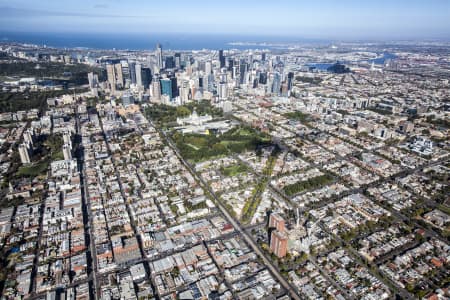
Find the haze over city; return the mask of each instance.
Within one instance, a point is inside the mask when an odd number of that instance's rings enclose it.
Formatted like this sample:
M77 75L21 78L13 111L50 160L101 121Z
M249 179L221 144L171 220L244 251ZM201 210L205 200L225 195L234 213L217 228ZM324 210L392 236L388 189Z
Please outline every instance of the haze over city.
M312 1L283 0L279 1L252 0L244 1L232 0L223 2L201 0L195 1L176 0L169 3L162 1L86 1L55 1L51 0L35 1L11 1L1 0L0 5L0 26L2 31L25 32L110 33L120 34L127 33L193 33L197 34L214 33L239 35L278 36L301 37L306 38L347 39L447 39L450 35L450 2L445 0L402 0L392 1L388 0L370 1L347 0L339 1L330 0Z

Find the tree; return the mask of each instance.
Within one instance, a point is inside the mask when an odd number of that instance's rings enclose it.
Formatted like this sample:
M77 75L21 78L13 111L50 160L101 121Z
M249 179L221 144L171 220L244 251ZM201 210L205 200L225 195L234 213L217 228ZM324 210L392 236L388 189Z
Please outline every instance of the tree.
M191 112L187 107L183 106L178 106L176 109L176 115L179 117L183 117L188 116L192 113Z

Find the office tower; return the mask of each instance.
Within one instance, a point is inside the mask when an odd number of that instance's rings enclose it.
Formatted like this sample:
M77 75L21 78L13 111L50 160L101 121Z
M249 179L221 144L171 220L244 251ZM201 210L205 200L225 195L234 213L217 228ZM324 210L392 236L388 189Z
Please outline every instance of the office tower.
M28 164L31 162L29 152L29 147L27 144L23 143L19 145L19 153L22 164Z
M189 83L188 81L182 81L179 89L180 99L182 104L183 104L189 101L189 96L190 92Z
M64 144L63 147L63 152L64 160L71 160L72 158L71 150L71 146L67 144Z
M123 80L122 65L119 63L113 64L111 63L106 65L107 71L107 77L109 84L110 82L111 89L115 90L117 88L121 89L122 88L123 88L124 81Z
M233 66L232 69L232 79L240 78L239 77L239 70L238 66Z
M25 143L29 145L33 145L34 133L32 128L28 128L23 134L23 138Z
M150 68L142 68L141 71L141 82L142 86L146 89L148 89L152 80L152 76Z
M293 72L289 72L287 77L288 81L287 83L288 87L288 90L291 90L293 85L294 79L294 74Z
M175 53L175 67L179 69L180 67L181 69L181 54L179 53Z
M198 85L199 89L202 89L204 86L203 79L204 78L200 77L198 79Z
M205 61L205 73L206 75L210 75L212 72L212 65L211 61L207 61L206 63Z
M134 62L129 62L129 71L130 79L132 84L136 84L137 80L136 75L136 63Z
M278 55L276 55L275 59L275 63L278 64L281 62L280 56Z
M163 59L162 46L158 43L156 46L156 55L157 65L160 70L163 69Z
M98 85L98 75L93 73L94 72L90 72L89 74L88 72L88 78L89 86L92 90L92 88L96 88Z
M154 100L159 101L161 98L161 86L159 78L154 78L156 79L152 81L151 88L151 92L152 100Z
M272 93L273 87L274 76L273 73L269 73L267 77L267 85L266 83L267 91L270 93Z
M114 66L116 74L116 84L119 89L122 89L124 86L124 82L122 69L122 65L119 63L115 64Z
M130 78L130 73L128 61L125 61L121 62L122 73L124 82L125 83L124 86L129 87L129 86L131 82Z
M113 64L108 64L106 65L107 75L107 79L112 89L115 89L116 83L116 78L114 66Z
M175 76L171 76L170 78L171 82L172 93L172 97L174 98L178 96L179 96L178 90L177 79Z
M173 98L172 85L172 80L168 78L164 78L160 80L161 88L161 95L165 95L169 97L171 99Z
M257 88L258 86L258 81L255 77L253 80L252 78L252 88Z
M234 62L233 58L229 58L227 61L228 64L227 69L227 70L231 72L232 70L233 72Z
M244 59L241 59L240 61L239 72L240 84L244 84L245 82L245 77L247 70L247 64Z
M224 69L221 69L221 73L219 75L219 81L226 82L227 82L227 75L226 68L222 68Z
M253 55L251 52L248 57L248 61L250 65L250 68L253 68Z
M263 85L267 84L267 73L265 72L261 72L259 75L259 83L261 84L265 84Z
M281 77L279 73L275 72L275 73L270 74L269 79L270 77L271 87L271 92L275 94L279 94L281 89ZM270 86L269 87L270 89Z
M287 249L288 239L285 233L275 230L276 231L272 231L271 235L270 244L270 248L271 252L275 254L278 258L282 258L286 256L287 252Z
M218 86L218 95L220 100L224 100L227 99L228 95L227 87L227 83L225 82L220 82Z
M136 64L135 68L136 80L136 85L140 87L143 86L142 79L142 74L141 70L142 68L141 64Z
M98 75L93 73L94 72L90 72L89 74L88 72L88 79L89 85L91 92L91 93L94 97L98 97L98 87L99 83L98 79Z
M204 77L204 86L206 89L206 90L211 92L213 91L214 83L214 76L211 74Z
M220 68L221 68L225 67L225 57L223 53L223 50L219 50L219 60Z
M264 62L266 59L266 53L263 52L261 55L261 60Z
M276 213L272 213L269 218L269 225L267 225L271 228L274 228L279 231L282 232L286 231L285 230L285 222L283 218L278 214Z
M175 68L175 61L173 56L167 56L165 59L165 69L171 69Z
M202 80L204 90L209 91L209 84L210 86L209 80L209 76L204 76Z

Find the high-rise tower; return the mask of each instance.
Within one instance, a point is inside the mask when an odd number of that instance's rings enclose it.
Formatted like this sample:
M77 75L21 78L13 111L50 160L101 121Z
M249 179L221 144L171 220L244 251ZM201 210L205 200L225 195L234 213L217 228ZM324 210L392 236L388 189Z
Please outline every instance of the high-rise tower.
M223 53L223 50L219 50L219 58L220 68L221 68L225 67L225 57Z
M163 69L163 61L162 46L158 43L156 46L156 51L157 65L160 70Z

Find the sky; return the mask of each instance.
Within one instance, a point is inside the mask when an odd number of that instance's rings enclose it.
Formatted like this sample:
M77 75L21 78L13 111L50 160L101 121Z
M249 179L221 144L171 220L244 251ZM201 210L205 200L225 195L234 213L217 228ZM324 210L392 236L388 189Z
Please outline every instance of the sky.
M0 31L10 32L109 33L178 33L293 36L307 38L346 39L450 39L450 0L225 0L76 0L0 0Z

